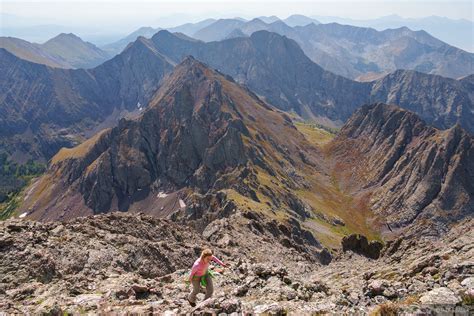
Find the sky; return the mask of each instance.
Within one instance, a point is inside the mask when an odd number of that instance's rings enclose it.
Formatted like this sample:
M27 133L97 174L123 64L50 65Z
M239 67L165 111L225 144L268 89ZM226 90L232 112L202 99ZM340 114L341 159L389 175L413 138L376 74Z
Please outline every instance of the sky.
M283 19L292 14L319 15L334 16L357 19L371 19L383 16L395 14L405 17L423 17L433 15L444 16L454 19L464 19L473 20L473 6L472 1L427 0L381 0L357 1L337 0L289 1L283 2L263 0L259 1L241 0L202 1L184 0L167 1L153 0L124 1L102 0L98 1L78 0L46 1L32 0L0 0L0 13L16 16L18 21L26 24L28 19L31 23L55 24L81 26L100 25L105 28L116 27L124 28L145 25L167 27L173 26L210 17L230 17L239 16L247 18L251 18L263 15L276 15Z

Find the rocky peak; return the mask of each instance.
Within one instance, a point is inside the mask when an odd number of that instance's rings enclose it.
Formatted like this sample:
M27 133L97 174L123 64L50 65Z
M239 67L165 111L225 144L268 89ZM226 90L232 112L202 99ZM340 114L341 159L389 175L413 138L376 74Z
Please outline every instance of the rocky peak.
M53 160L49 173L39 181L50 181L52 174L61 175L56 188L67 186L75 188L72 195L79 193L85 204L69 205L74 199L66 196L59 198L73 210L63 214L64 219L92 212L106 212L112 209L128 210L132 204L143 199L157 197L152 192L160 188L167 191L189 190L203 194L207 192L240 185L243 179L253 175L253 164L273 174L288 175L291 165L311 163L311 155L291 155L301 152L306 144L302 135L298 133L287 116L278 112L263 102L248 90L238 85L231 79L211 69L189 55L178 65L155 95L142 115L136 120L121 120L117 127L104 132L75 148L61 151ZM48 209L58 209L57 201L41 195L42 203L49 201L48 206L39 206L34 199L26 203L33 217L46 220L59 218L58 213L49 213ZM246 187L244 194L256 197L255 192ZM289 139L279 139L280 133L285 133ZM153 214L159 216L161 210L153 209ZM280 161L278 166L272 161ZM294 204L299 202L287 201Z

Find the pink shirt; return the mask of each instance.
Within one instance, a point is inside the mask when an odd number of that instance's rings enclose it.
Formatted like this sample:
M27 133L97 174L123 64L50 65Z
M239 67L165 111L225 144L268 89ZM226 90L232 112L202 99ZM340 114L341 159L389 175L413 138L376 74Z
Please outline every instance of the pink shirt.
M190 275L190 279L191 278L195 275L197 276L201 276L205 275L208 269L210 263L206 263L199 258L198 258L193 265ZM225 266L224 263L214 256L212 256L211 260L217 263L222 266Z

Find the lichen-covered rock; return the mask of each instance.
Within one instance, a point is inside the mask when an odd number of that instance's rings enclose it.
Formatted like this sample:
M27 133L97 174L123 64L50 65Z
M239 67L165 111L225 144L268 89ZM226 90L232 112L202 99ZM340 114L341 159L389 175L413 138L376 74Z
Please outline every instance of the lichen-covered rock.
M454 293L454 292L449 289L445 287L440 287L432 290L426 293L421 296L420 301L422 304L431 305L455 305L461 302L461 298Z

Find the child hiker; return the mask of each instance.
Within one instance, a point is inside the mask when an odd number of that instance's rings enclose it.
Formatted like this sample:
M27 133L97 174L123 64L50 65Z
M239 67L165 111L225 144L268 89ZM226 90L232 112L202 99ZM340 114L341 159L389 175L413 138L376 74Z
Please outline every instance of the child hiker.
M225 264L214 256L211 249L206 249L202 251L200 258L197 259L193 265L189 278L189 280L192 285L192 292L188 295L188 300L191 306L195 306L196 300L196 295L200 292L201 288L201 283L204 283L206 288L205 299L207 299L211 297L213 293L213 286L211 274L208 270L210 261L213 261L224 267L226 266Z

